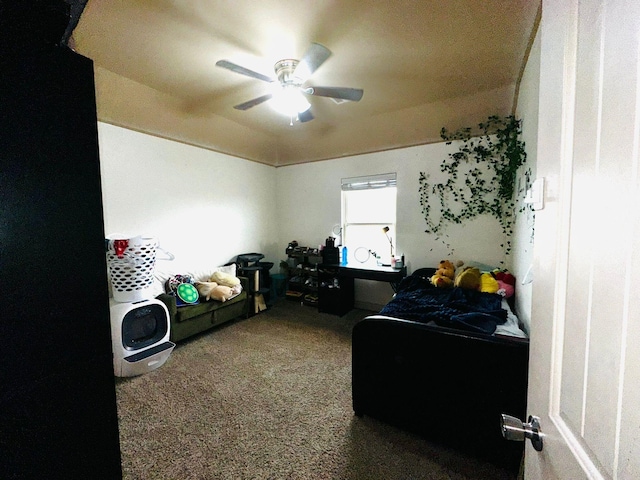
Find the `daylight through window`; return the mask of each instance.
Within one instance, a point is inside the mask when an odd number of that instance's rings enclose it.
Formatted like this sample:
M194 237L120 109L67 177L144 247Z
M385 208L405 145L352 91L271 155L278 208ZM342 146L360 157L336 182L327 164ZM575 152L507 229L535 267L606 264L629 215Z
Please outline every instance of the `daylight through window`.
M342 179L342 205L343 245L348 247L348 263L359 263L368 258L368 262L376 263L374 255L366 255L367 251L375 252L379 257L379 263L390 264L391 260L391 240L393 247L393 254L398 255L396 248L396 172L378 175L347 178ZM384 227L388 227L389 231L385 234Z

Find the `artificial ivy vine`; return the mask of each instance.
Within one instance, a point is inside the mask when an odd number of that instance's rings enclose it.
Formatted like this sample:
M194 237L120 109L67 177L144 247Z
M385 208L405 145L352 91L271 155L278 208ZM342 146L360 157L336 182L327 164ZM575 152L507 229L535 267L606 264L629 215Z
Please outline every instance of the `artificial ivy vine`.
M512 116L503 117L491 116L485 122L478 124L478 129L474 131L469 127L450 132L444 127L441 131L441 137L448 145L455 141L460 141L459 150L450 154L441 164L440 170L448 178L442 183L429 183L430 175L420 171L419 184L420 203L427 225L425 232L433 234L451 250L445 231L447 224L459 224L483 214L489 214L495 217L499 222L505 237L505 243L501 245L508 256L511 250L510 238L513 233L513 226L515 219L515 202L514 195L517 171L526 161L525 143L520 140L521 131L521 121ZM434 202L440 206L438 213L433 211Z

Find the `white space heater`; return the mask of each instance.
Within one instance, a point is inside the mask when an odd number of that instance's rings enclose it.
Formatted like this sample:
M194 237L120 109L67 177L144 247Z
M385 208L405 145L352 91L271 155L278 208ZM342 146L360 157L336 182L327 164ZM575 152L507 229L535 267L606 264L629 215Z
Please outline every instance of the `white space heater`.
M169 313L165 305L157 299L149 299L136 302L122 303L112 302L110 309L113 357L115 375L121 377L129 377L143 374L158 368L164 364L170 355L176 344L169 341L170 333Z

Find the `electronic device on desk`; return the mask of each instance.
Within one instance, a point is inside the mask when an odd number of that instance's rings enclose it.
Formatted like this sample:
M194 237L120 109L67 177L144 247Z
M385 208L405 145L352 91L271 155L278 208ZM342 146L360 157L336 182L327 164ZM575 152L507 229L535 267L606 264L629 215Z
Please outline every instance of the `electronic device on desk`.
M321 251L322 258L324 264L336 264L340 263L340 257L339 248L335 244L335 238L331 237L328 237L325 242L325 246Z
M339 250L337 247L325 247L322 252L323 263L332 265L340 263L340 259Z

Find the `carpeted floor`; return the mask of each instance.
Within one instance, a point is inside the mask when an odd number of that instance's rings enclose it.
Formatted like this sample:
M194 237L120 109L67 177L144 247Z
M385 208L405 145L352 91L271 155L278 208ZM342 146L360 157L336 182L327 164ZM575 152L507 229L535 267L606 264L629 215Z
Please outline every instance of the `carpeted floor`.
M367 417L355 418L351 406L351 328L371 311L354 310L342 318L318 313L315 309L284 300L267 311L250 318L232 322L178 345L166 365L143 376L116 380L124 479L345 479L413 479L454 480L477 479L513 479L513 475L493 466L453 452Z

